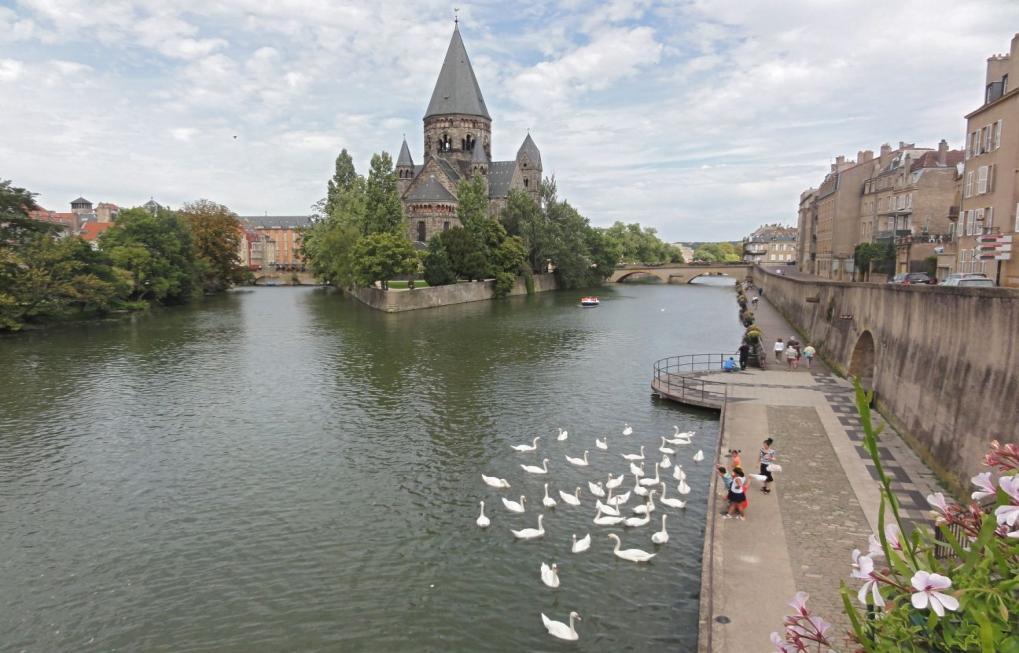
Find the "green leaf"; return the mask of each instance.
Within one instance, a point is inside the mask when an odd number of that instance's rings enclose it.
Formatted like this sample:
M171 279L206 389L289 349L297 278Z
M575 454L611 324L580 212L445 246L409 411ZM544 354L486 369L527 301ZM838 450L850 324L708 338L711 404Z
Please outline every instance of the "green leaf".
M855 635L867 653L874 653L875 649L871 640L872 636L871 629L862 623L858 613L850 595L850 591L843 580L840 585L840 590L843 603L844 609L849 618Z

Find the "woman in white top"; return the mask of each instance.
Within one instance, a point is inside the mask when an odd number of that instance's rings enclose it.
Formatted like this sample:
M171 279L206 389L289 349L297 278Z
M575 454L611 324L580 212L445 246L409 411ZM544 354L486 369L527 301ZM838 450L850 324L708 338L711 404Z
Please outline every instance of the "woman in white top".
M782 354L786 348L785 344L782 339L783 338L778 338L775 343L774 346L775 360L781 362Z

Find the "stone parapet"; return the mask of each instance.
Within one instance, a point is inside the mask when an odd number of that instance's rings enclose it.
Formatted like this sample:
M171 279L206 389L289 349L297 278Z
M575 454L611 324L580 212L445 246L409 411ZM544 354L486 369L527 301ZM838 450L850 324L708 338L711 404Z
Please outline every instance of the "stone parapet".
M371 287L351 289L350 294L358 300L374 309L389 312L403 312L493 299L495 289L495 282L490 280L482 282L468 282L409 290L383 290ZM534 292L543 292L558 289L558 283L553 274L534 274ZM521 295L528 294L524 278L518 278L509 295Z

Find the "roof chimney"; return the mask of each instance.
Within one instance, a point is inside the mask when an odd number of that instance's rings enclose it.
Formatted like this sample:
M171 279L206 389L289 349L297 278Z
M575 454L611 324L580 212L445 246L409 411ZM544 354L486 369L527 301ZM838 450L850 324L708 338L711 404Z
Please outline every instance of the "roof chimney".
M886 143L881 146L880 150L880 154L882 157L890 153L891 151L891 146Z
M898 149L900 150L905 149L906 145L907 144L903 141L899 141L899 144Z
M842 165L845 161L845 157L844 155L840 155L836 157L836 165Z
M938 154L937 159L939 166L947 166L947 155L949 148L946 140L942 139L939 144L938 149Z
M859 163L869 162L873 160L874 156L873 151L869 150L864 150L860 156Z

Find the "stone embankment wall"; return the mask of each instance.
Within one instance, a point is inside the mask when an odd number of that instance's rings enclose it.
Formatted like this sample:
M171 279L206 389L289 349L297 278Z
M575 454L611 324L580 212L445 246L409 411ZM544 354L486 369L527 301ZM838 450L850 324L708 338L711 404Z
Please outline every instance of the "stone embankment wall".
M384 291L377 288L356 288L351 291L352 296L370 307L387 312L402 312L493 299L495 281L485 281L454 284L410 290L400 290ZM534 275L534 292L543 292L558 289L558 284L553 274ZM523 295L527 293L525 282L519 277L509 295Z
M757 267L753 272L754 282L764 289L765 296L838 371L867 378L875 391L879 409L938 473L961 488L968 485L968 477L982 471L981 461L990 440L1016 441L1019 430L1019 291L996 288L949 288L933 286L900 286L794 279ZM792 334L765 334L771 340Z

